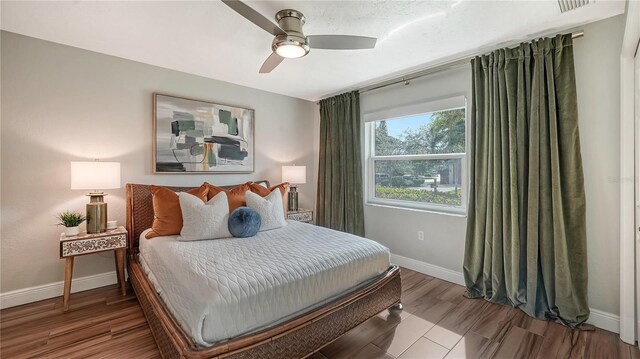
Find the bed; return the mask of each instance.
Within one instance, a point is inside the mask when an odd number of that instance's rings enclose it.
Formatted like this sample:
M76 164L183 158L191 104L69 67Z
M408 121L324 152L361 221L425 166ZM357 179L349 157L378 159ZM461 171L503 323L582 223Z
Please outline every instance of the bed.
M180 242L170 237L159 237L149 241L139 241L154 219L149 185L127 184L128 271L130 280L163 358L211 358L301 358L312 354L359 324L388 308L395 314L401 310L400 300L401 288L399 268L387 265L379 248L363 239L355 238L342 248L337 245L338 232L293 221L282 229L262 232L242 242L227 239L195 242ZM213 253L226 253L214 260L205 258L212 268L184 261L181 270L162 270L168 266L166 258L186 252L185 258L193 258L195 253ZM232 285L198 286L199 294L189 293L179 285L187 281L223 283L218 275L231 267L236 276L229 281ZM287 259L269 263L269 258L283 258L282 249L290 246L294 238L303 245L289 254ZM249 288L265 288L267 283L273 283L275 290L260 290L263 296L245 295ZM225 300L215 302L188 298L213 298L213 293L221 292ZM319 257L317 245L323 245L329 257ZM260 268L260 275L247 276L253 266ZM176 191L184 191L190 188L169 187ZM319 237L325 238L326 243L318 242ZM338 273L350 273L343 277ZM318 293L319 287L326 293Z

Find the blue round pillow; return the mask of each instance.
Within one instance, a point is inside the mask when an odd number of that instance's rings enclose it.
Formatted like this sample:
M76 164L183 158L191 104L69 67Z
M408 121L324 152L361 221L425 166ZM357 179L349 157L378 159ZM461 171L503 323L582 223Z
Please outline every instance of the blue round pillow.
M261 217L255 210L247 207L239 207L232 212L229 218L229 226L228 224L229 232L235 237L243 238L255 236L259 230L261 225Z

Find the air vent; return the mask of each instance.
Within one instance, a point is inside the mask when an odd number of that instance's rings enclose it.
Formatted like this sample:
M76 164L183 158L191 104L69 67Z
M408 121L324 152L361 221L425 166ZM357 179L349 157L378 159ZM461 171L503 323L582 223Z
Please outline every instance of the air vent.
M594 0L558 0L558 2L560 9L562 13L573 10L580 7L587 5L591 2L596 1Z

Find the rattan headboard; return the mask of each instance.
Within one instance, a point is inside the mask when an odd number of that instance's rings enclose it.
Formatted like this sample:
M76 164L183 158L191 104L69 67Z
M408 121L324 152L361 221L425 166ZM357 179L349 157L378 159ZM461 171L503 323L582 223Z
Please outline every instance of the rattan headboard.
M145 230L151 227L153 221L154 215L150 185L144 184L126 184L126 228L128 232L128 254L130 255L138 253L138 245L140 234ZM175 187L167 186L165 187L177 192L186 191L196 187ZM263 180L254 182L259 183L263 183L269 186L269 181ZM232 188L237 185L220 186L224 188Z

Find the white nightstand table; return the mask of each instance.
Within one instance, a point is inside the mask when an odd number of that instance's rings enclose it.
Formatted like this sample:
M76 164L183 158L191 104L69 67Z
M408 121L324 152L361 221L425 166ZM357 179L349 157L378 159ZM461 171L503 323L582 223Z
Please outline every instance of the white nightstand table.
M122 295L126 295L126 290L124 276L124 260L127 243L127 232L125 228L121 226L120 227L100 233L89 234L84 232L76 236L65 236L63 232L60 237L60 258L66 260L65 267L64 293L63 297L64 311L67 311L69 307L69 301L73 271L74 257L77 256L90 254L113 250L114 252L118 279Z
M306 223L311 223L313 220L313 210L304 209L300 209L297 211L289 211L287 215L287 219Z

